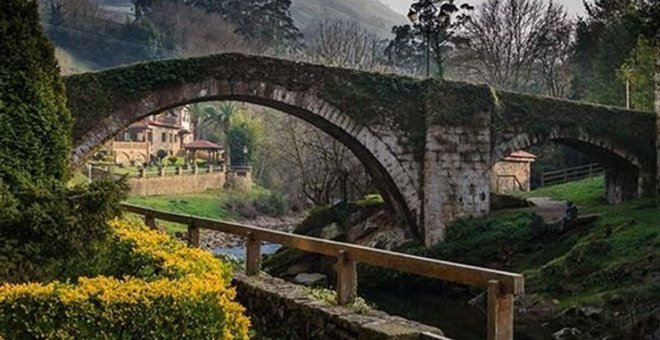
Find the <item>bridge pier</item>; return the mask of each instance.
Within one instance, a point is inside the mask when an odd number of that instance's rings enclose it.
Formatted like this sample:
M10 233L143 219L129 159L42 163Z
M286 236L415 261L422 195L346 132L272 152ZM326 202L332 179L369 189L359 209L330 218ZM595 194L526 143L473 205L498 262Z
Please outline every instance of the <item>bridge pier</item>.
M656 155L655 184L656 194L660 195L660 58L656 58L655 83L655 103L656 125Z
M423 189L424 197L423 205L424 241L427 246L431 246L445 240L446 234L446 229L450 222L458 218L472 216L480 216L488 213L490 208L490 189L489 164L491 143L489 126L490 115L485 113L475 115L475 120L480 126L467 127L461 126L429 126L426 135L426 150L424 160Z
M639 197L640 193L640 184L639 171L636 169L607 167L605 174L605 198L608 203L613 204L617 204L627 200Z

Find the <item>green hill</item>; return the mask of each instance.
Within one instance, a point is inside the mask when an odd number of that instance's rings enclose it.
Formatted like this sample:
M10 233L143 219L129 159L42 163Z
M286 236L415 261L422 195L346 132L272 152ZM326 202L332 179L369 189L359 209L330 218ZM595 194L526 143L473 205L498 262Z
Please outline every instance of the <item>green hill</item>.
M401 24L406 22L406 18L394 11L377 0L292 0L291 13L299 29L304 33L309 32L325 21L354 21L360 23L367 29L383 37L389 37L392 26Z
M389 37L392 26L406 23L406 18L391 9L377 0L292 0L291 13L298 27L303 33L309 32L315 28L321 23L327 20L354 21L360 23L367 29L383 37ZM124 12L132 6L130 0L93 0L97 3L104 5L107 9Z

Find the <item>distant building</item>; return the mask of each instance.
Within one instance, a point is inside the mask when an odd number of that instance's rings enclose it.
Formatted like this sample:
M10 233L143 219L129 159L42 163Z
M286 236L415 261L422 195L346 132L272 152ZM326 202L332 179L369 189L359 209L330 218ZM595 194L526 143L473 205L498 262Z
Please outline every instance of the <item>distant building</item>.
M491 174L491 192L500 194L502 193L516 191L529 191L531 180L531 163L536 160L536 156L530 153L521 150L511 154L493 166Z
M180 156L185 153L183 146L194 140L194 127L191 120L191 114L187 107L173 109L151 116L132 124L125 130L118 134L114 139L105 145L105 149L113 155L115 163L127 165L144 163L155 159L159 150L164 150L170 156Z

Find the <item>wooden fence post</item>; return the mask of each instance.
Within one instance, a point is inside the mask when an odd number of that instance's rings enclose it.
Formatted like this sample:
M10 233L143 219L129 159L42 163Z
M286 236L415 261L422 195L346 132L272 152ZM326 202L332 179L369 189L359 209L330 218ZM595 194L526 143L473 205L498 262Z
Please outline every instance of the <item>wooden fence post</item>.
M145 225L151 229L153 230L157 230L158 229L157 227L155 218L151 215L149 214L145 214Z
M260 250L261 242L256 238L252 232L248 232L246 243L246 274L249 276L256 275L260 272L261 259L261 255Z
M337 277L336 288L338 305L347 305L355 302L357 293L357 283L356 262L350 259L346 250L340 250L337 256L336 269Z
M192 221L188 226L188 243L190 247L195 247L195 248L199 247L200 243L200 228L196 226L194 221Z
M513 294L502 294L501 287L499 280L491 280L488 282L487 293L487 316L488 340L512 340L514 328L513 321L514 314L513 311Z

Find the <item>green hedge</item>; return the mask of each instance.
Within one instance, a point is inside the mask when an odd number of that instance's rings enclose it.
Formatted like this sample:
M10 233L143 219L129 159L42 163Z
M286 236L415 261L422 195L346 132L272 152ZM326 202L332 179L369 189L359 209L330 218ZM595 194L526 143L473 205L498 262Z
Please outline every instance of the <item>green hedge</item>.
M72 119L66 107L66 99L56 60L54 56L54 48L43 35L39 19L37 4L35 0L2 0L0 4L0 87L0 141L0 180L10 185L47 179L63 180L69 177Z

